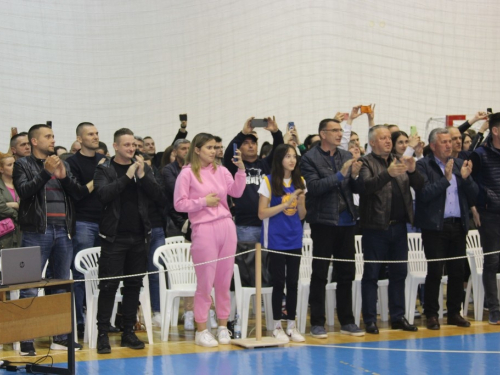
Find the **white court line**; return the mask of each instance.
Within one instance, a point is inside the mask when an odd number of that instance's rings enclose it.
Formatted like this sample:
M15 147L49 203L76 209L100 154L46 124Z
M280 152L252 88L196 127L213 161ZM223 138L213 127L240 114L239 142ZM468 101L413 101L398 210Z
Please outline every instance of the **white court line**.
M500 351L476 351L454 350L442 350L420 349L408 349L386 348L375 348L369 347L351 346L329 345L298 344L294 344L293 346L300 347L320 347L342 349L355 349L360 350L383 351L410 352L436 353L447 353L470 354L500 354Z

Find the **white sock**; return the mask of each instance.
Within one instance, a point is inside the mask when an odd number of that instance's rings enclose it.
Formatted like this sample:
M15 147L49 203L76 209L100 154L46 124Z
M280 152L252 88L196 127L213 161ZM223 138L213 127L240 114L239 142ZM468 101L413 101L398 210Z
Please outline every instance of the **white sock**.
M282 328L281 321L282 320L274 320L274 329L277 329Z
M288 320L287 323L287 330L290 331L294 328L296 327L296 325L295 320Z

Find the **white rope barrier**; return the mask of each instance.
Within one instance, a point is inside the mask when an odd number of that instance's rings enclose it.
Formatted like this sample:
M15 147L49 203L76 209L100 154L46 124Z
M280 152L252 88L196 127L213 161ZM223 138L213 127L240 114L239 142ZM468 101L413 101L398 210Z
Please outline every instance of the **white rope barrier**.
M97 281L121 279L157 274L163 274L170 271L176 271L204 265L244 255L250 253L255 252L255 248L232 255L204 262L191 265L185 265L173 268L169 270L161 270L142 273L138 274L109 277L93 279L88 279L74 280L75 283L89 281ZM275 253L283 255L299 257L307 259L342 262L356 262L356 259L343 259L320 257L316 257L314 256L310 257L299 254L288 254L283 251L278 251L262 248L262 250L271 253ZM458 256L456 257L432 259L426 259L425 262L435 262L455 260L466 259L470 257L482 257L495 254L500 253L500 249L499 251L490 252L483 254ZM385 264L394 263L415 263L425 261L421 259L416 260L363 260L364 263L381 263Z

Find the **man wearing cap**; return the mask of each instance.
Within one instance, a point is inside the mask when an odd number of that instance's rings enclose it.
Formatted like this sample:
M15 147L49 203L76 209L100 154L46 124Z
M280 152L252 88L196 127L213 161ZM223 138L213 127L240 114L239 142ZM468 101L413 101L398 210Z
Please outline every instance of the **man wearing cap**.
M259 159L258 154L258 139L253 133L254 129L251 125L252 117L246 121L242 130L229 144L224 154L224 164L234 177L238 167L230 161L234 155L233 144L236 144L241 152L241 156L245 166L246 178L246 187L243 194L240 198L234 199L235 221L237 230L238 242L259 242L260 238L262 221L258 218L258 207L259 197L258 190L262 179L264 175L270 174L272 161L274 150L279 144L283 144L283 137L274 118L268 118L268 126L263 129L270 131L273 138L273 149L269 155L263 159Z

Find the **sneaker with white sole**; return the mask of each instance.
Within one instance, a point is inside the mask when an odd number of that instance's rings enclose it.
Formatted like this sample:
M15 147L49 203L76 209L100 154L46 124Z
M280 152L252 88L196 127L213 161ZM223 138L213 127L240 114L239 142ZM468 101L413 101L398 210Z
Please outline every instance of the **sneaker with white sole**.
M231 332L226 328L228 327L218 327L217 334L218 343L223 345L227 345L231 344Z
M354 336L358 337L365 336L365 331L359 328L356 324L352 323L352 324L341 325L341 328L340 333L343 334Z
M283 331L282 327L278 327L273 330L273 337L281 341L287 342L287 344L290 340L287 334Z
M20 345L20 355L23 356L36 356L36 353L33 342L21 342Z
M184 321L184 330L191 331L192 331L195 329L194 322L194 312L192 311L188 311L183 314Z
M209 315L211 328L215 328L218 327L217 318L216 320L216 315L215 311L211 309Z
M327 338L328 336L327 332L323 326L319 326L311 326L310 333L312 337L317 338Z
M286 332L289 338L292 342L305 342L305 339L300 333L295 326L291 329L287 329L287 332Z
M162 320L161 317L161 313L159 312L154 312L153 315L152 322L153 326L162 328L161 327Z
M489 324L494 325L499 325L500 323L500 312L498 311L493 311L489 313L489 318L488 320Z
M69 344L67 339L63 340L53 340L53 341L50 346L50 349L53 350L57 350L66 351L68 350L68 346ZM82 345L76 342L74 342L74 349L75 351L80 350L82 349Z
M212 333L207 330L209 329L206 329L200 332L197 331L195 335L195 344L204 347L214 347L218 346L218 342L215 338Z

